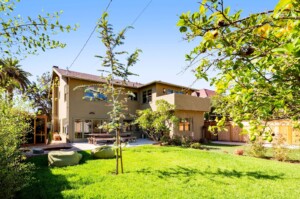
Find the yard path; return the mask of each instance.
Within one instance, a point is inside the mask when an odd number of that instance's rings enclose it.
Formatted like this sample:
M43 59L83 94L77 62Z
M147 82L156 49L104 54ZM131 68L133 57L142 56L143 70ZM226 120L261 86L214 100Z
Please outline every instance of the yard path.
M71 151L75 151L92 150L102 145L96 144L98 145L91 144L84 142L71 143L55 142L54 140L54 142L48 145L47 144L31 145L24 148L28 149L25 153L26 156L30 156L41 155L41 154L34 154L32 153L32 149L44 149L44 153L43 154L48 154L49 151L58 150ZM147 145L151 145L156 142L148 139L137 139L136 142L132 142L127 144L126 147L133 147ZM111 146L114 144L107 144Z

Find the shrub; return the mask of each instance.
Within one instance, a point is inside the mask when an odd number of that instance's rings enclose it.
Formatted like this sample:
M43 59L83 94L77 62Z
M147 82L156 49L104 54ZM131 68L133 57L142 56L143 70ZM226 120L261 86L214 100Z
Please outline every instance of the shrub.
M274 141L272 145L273 147L273 155L274 159L278 160L279 161L286 161L288 158L289 148L288 150L285 146L284 148L285 139L280 133L277 138Z
M192 148L197 149L201 149L201 144L199 143L193 143L189 146Z
M168 145L171 139L169 135L163 135L160 139L160 141L163 143L167 143Z
M250 156L262 158L263 156L264 158L266 153L266 149L263 145L263 142L261 138L260 138L250 143L250 147L248 151L248 153Z
M30 176L30 172L33 168L31 164L24 163L25 158L22 154L20 150L20 145L24 137L24 133L29 126L27 118L28 116L21 105L17 105L7 101L4 97L3 93L0 92L0 147L0 185L1 189L0 194L0 198L12 198L16 192L28 184L31 180Z
M192 143L192 138L187 136L183 136L185 137L182 137L181 141L181 145L184 147L190 147L190 146Z
M178 136L173 136L170 141L170 145L181 146L182 145L182 141L180 137Z

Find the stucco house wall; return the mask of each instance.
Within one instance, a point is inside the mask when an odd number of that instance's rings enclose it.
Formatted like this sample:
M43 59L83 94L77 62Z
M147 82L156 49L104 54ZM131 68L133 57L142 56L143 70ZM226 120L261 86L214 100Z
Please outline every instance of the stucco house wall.
M62 137L72 142L77 141L82 141L86 140L83 132L81 137L75 133L75 126L80 122L92 123L99 120L104 121L109 119L108 112L113 108L104 101L89 101L83 99L85 87L91 85L97 85L102 84L96 81L101 77L94 76L87 74L53 68L53 79L58 78L59 82L58 86L52 88L53 116L52 124L54 130L60 133ZM204 123L203 113L210 110L210 100L191 96L191 93L196 90L184 87L159 81L155 81L145 85L129 82L129 85L115 85L124 87L125 90L137 93L137 101L128 100L127 104L128 108L127 119L132 120L131 115L135 114L137 110L142 110L148 108L156 111L156 100L163 99L176 106L176 116L180 118L187 118L192 122L190 131L180 131L178 127L174 127L170 129L170 135L187 136L191 137L195 140L199 140L201 137L201 130ZM143 91L151 91L151 101L143 102ZM94 80L93 82L86 79L88 77ZM170 89L176 93L169 94ZM182 94L175 94L180 92Z

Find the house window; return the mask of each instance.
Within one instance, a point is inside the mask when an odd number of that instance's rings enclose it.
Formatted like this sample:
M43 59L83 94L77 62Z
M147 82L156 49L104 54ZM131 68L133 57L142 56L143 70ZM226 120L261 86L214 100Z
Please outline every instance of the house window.
M98 90L93 87L89 87L84 90L84 95L83 99L87 101L107 101L107 97L103 94L96 91Z
M184 94L184 92L182 91L175 91L176 94Z
M102 127L102 125L104 125L106 121L104 120L93 120L93 132L91 133L107 133L107 130L104 128L99 128Z
M100 130L101 124L101 120L94 120L93 123L93 133L101 133L101 128Z
M67 98L68 90L68 86L66 84L64 87L64 102L66 102Z
M84 136L83 134L84 138L87 138L88 136L88 134L92 133L92 121L90 120L85 120L83 126Z
M130 95L129 98L131 101L138 101L137 94L137 92L133 92L132 94L134 95Z
M192 125L192 119L190 118L181 118L179 124L179 131L191 131Z
M145 103L153 101L152 100L152 90L150 89L151 90L143 91L142 95L143 99L143 101L141 102Z
M170 89L167 89L166 94L170 94L174 93L174 90Z
M81 120L75 120L74 125L75 139L81 139L83 137L82 128L83 124Z
M107 133L107 130L103 128L100 129L100 125L101 127L105 122L107 120L92 120L76 119L74 123L74 124L75 139L80 139L87 138L90 133Z
M180 94L184 94L184 92L183 91L179 91L171 89L168 89L164 88L163 91L164 94L173 94L171 93Z

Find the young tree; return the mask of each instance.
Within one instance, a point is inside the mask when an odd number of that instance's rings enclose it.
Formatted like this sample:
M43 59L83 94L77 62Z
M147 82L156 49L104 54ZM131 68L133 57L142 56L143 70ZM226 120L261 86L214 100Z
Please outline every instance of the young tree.
M48 121L51 121L52 107L52 101L50 97L49 99L49 95L51 88L51 80L52 78L50 72L45 72L47 73L43 73L40 77L37 77L37 80L31 84L26 93L29 99L34 103L32 103L34 110L35 108L38 114L43 114L47 115L48 119ZM56 84L52 85L55 86L55 85Z
M24 18L18 14L14 11L16 4L21 0L6 0L0 2L0 11L1 15L0 22L0 53L2 57L8 57L25 56L28 54L35 54L40 49L44 51L47 49L50 49L59 47L64 48L65 44L53 39L48 35L52 34L56 34L58 32L68 32L73 29L74 31L77 27L72 27L69 25L63 26L58 20L60 16L61 12L57 12L53 14L46 13L46 16L39 15L33 18L30 16Z
M267 122L275 119L290 118L299 124L300 108L300 69L299 65L300 53L300 42L299 38L300 30L300 2L291 0L280 0L274 10L264 11L264 12L252 14L246 17L241 18L241 11L231 11L229 7L225 7L223 0L203 0L198 12L192 13L188 12L181 15L177 25L180 26L180 31L185 34L187 40L191 41L201 37L200 43L190 53L186 55L186 59L190 62L190 67L197 64L194 70L197 78L203 78L208 80L208 76L207 71L213 69L218 72L217 76L210 79L211 84L215 86L217 92L221 97L215 112L224 115L218 124L224 124L225 118L228 117L232 118L235 123L242 127L242 121L246 120L250 122L251 126L250 133L253 139L257 136L264 134L264 138L272 139L269 132L266 127Z
M177 125L179 120L175 115L175 105L173 105L164 100L157 100L156 103L157 109L158 110L154 111L150 109L140 110L137 111L137 116L138 116L135 122L143 129L144 129L148 136L153 139L157 141L163 136L167 134L169 135L170 127L171 129L172 125Z
M122 87L115 85L118 84L115 78L119 78L123 80L122 84L126 86L126 82L130 76L135 74L129 71L129 68L133 66L138 60L139 53L142 52L138 49L136 50L126 58L126 64L121 63L117 57L121 57L129 53L125 51L119 51L117 48L123 44L125 37L125 33L129 27L125 28L116 35L113 32L112 25L108 23L107 16L108 18L108 13L104 12L99 22L98 28L100 33L100 37L103 43L106 48L106 56L95 56L102 60L102 66L106 69L101 71L108 73L105 84L94 92L98 93L102 93L108 96L108 103L111 105L112 109L108 114L109 114L111 121L104 125L110 132L116 132L116 174L120 173L119 172L119 160L121 164L121 172L123 173L122 149L121 145L120 134L122 127L122 121L125 117L125 115L127 108L126 102L130 93L126 92Z
M9 101L4 99L5 95L5 91L0 88L0 153L0 186L2 187L0 193L0 198L13 198L14 194L22 188L30 183L32 179L30 175L33 165L24 162L25 157L20 150L20 145L24 139L25 133L29 128L28 115L26 104L25 100L17 99L12 100L14 101Z

